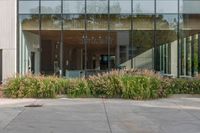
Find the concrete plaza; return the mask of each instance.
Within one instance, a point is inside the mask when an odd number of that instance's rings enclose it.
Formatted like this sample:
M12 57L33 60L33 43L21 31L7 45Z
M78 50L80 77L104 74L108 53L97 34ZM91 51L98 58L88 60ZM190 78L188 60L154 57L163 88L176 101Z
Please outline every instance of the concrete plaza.
M0 133L200 133L200 98L188 97L182 96L184 97L177 97L164 99L145 101L122 100L116 99L69 99L68 98L54 99L0 99ZM33 105L42 105L42 107L23 107L30 104Z

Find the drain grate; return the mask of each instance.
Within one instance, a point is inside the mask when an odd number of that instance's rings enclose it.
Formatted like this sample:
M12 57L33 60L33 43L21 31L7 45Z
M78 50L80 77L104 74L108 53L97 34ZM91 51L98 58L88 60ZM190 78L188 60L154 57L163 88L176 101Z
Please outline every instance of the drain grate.
M29 104L31 105L26 105L23 107L34 107L32 108L37 107L42 107L44 105L40 104Z

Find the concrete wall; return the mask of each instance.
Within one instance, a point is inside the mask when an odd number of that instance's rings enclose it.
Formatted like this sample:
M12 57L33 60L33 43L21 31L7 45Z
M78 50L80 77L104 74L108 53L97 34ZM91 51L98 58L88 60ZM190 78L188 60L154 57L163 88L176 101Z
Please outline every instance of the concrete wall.
M0 49L2 49L3 65L2 70L3 80L4 80L10 76L14 75L16 72L16 30L17 12L17 0L0 0Z
M178 48L177 41L175 41L171 43L171 74L175 76L176 78L178 71L177 73L178 67L178 63L177 65L178 59L178 55L177 50Z

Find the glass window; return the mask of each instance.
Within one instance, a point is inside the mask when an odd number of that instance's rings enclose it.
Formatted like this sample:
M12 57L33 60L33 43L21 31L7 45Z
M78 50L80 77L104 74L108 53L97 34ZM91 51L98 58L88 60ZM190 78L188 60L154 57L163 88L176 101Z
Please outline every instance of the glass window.
M108 0L87 0L87 13L92 14L105 14L103 13L107 14L108 12Z
M193 56L193 68L194 66L193 70L194 68L193 73L194 75L198 75L198 71L199 67L198 68L199 60L198 59L199 53L198 49L199 51L199 34L195 34L192 39L193 39L193 54L192 52Z
M180 25L181 29L190 30L199 30L200 28L199 21L200 23L200 14L184 14L180 15Z
M53 31L43 30L42 32L41 30L40 42L41 40L40 45L41 50L40 59L41 64L40 71L41 69L41 74L50 75L59 75L59 73L61 69L61 53L60 49L61 45L61 31Z
M20 15L19 18L20 23L22 31L23 30L39 30L39 15Z
M103 14L100 14L96 15L88 15L87 18L87 29L90 30L108 30L108 15Z
M156 6L157 10L156 8L157 13L178 13L178 0L157 0Z
M148 15L140 14L142 15L137 14L139 15L134 15L133 18L133 29L138 30L154 30L154 15Z
M110 21L111 25L110 23L110 29L113 30L131 30L131 15L118 15L112 14L110 17Z
M200 5L200 1L198 0L180 0L180 13L200 13L200 7L199 9Z
M178 59L177 53L178 49L177 35L177 23L178 15L176 14L158 14L156 18L156 29L157 27L156 36L156 45L157 47L155 49L155 63L156 61L155 67L157 71L158 69L161 73L177 75L177 57Z
M130 69L132 67L132 63L133 57L132 59L131 42L131 31L129 30L120 30L118 31L111 31L110 34L111 43L110 44L110 49L111 57L114 57L114 61L115 62L111 61L111 68L115 67L116 68L125 68ZM116 64L113 64L114 63Z
M154 6L155 8L154 0L133 0L133 13L154 13Z
M54 13L58 14L61 13L61 0L57 0L51 1L53 0L49 1L51 0L42 0L41 3L41 13L44 14L56 14Z
M85 12L85 0L64 0L63 3L63 12L68 14L75 13L84 14Z
M191 36L195 36L193 35L200 33L200 25L199 27L200 14L196 14L190 13L192 14L184 13L181 15L180 16L179 24L180 29L179 34L180 32L180 47L181 51L180 55L181 59L181 71L180 69L181 75L188 75L190 76L194 74L194 64L192 64L194 61L194 56L191 54L194 54L193 50L192 50L194 46L194 37Z
M39 13L39 1L37 0L26 1L28 0L24 1L26 0L20 0L19 3L19 13L22 14L35 14Z
M133 46L132 50L133 56L133 60L134 68L139 68L152 69L153 65L153 57L154 31L154 15L148 14L138 14L133 16L133 31L132 38Z
M35 15L19 15L19 30L18 34L19 48L19 73L24 74L25 74L31 71L38 74L40 70L39 66L40 64L40 50L39 52L40 44L39 24L39 15L33 14ZM31 58L33 52L36 58ZM35 62L38 65L34 65Z
M106 31L87 31L87 64L87 69L90 70L97 70L95 71L102 70L107 70L108 68L108 62L109 58L108 51L108 32Z
M63 39L63 68L66 73L66 77L80 77L84 75L83 71L85 63L84 61L85 57L85 53L84 38L84 31L82 30L77 31L79 30L74 31L70 30L67 30L63 31L63 33L64 38Z
M61 30L61 16L59 15L42 15L41 22L41 29L44 30Z
M156 18L156 29L159 30L175 30L177 29L178 15L179 14L175 15L163 14L158 14Z
M147 30L143 29L145 30L134 30L133 33L132 37L133 43L133 60L134 68L139 68L152 69L153 65L153 46L154 40L153 42L154 35L154 31L152 30Z
M113 12L114 14L117 13L131 13L131 0L110 0L110 11L111 15Z
M63 18L64 16L64 20L63 29L66 30L84 30L85 28L85 19L84 21L85 16L83 15L64 15Z

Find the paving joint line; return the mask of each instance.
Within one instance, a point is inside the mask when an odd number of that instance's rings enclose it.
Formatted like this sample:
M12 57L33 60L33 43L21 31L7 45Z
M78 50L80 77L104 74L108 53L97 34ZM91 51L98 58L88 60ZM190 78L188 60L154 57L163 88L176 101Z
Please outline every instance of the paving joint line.
M192 116L198 120L200 120L200 118L199 118L195 115L185 110L184 109L182 106L183 105L180 105L174 101L171 101L172 103L179 107L180 110Z
M3 130L5 130L10 124L11 123L19 116L26 110L25 108L20 112L12 119L11 119L5 127L3 127Z
M26 109L27 108L23 107L23 110L16 115L13 119L12 118L4 128L3 126L3 130L5 130L10 124L11 123L24 112ZM34 103L38 101L36 100L34 101L32 102Z
M104 98L102 98L104 109L107 121L110 132L111 133L112 133L112 131L110 123L108 116L108 115L105 103Z

